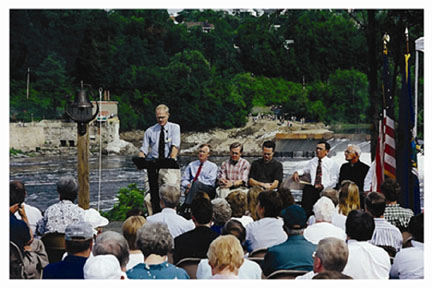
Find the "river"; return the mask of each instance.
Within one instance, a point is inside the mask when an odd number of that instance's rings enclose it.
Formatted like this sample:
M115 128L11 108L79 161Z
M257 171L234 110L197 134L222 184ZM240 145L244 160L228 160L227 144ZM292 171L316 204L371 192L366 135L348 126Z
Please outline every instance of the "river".
M10 179L24 181L28 194L25 202L36 207L43 211L49 206L58 201L58 195L56 191L56 182L62 176L68 175L77 176L76 168L77 164L76 158L53 157L32 157L28 158L16 158L10 160ZM137 170L132 162L132 156L122 156L104 155L102 159L100 205L100 210L107 210L113 207L117 200L116 195L119 189L126 186L131 183L137 183L140 188L147 189L145 182L146 175L145 170ZM89 161L90 174L89 178L90 182L90 206L94 208L98 207L99 192L99 157L91 157ZM283 163L284 173L284 178L291 174L297 169L304 167L309 159L303 158L294 158L274 157ZM188 163L196 158L192 157L187 157L181 156L179 162L182 172ZM343 152L338 152L331 157L340 165L345 162ZM370 152L363 152L360 160L370 165ZM210 157L210 160L219 165L228 157ZM423 183L423 157L421 157L419 163L421 183ZM300 200L301 196L299 192L294 191L293 193L296 200ZM256 158L245 157L251 162ZM423 195L421 200L423 204Z

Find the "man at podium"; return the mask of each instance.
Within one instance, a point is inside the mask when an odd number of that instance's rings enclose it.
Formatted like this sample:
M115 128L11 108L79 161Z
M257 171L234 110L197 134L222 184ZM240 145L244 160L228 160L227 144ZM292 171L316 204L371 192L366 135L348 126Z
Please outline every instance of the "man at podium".
M180 146L180 127L177 123L168 122L169 116L169 109L165 104L161 104L156 107L155 112L157 123L146 130L144 134L143 143L140 149L138 156L148 159L161 159L172 158L176 161ZM180 187L180 169L167 169L147 168L148 178L150 190L151 202L152 211L148 211L150 215L161 211L160 204L159 191L158 187L163 184L170 184Z

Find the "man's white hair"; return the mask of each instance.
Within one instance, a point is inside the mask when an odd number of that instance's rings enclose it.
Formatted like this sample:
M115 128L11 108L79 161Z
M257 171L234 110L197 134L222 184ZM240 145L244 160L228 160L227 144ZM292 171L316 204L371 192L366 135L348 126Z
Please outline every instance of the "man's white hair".
M333 203L329 198L324 196L325 197L322 197L314 204L313 209L314 214L317 221L323 221L331 223L334 215L336 211L335 207Z
M348 144L347 148L350 147L352 147L355 154L356 153L360 158L361 152L361 150L359 146L354 144Z

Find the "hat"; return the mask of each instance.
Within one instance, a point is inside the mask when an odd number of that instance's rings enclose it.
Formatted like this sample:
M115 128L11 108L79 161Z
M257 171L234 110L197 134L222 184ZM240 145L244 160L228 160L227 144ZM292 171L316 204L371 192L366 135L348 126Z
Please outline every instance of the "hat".
M84 275L84 279L120 279L122 274L121 268L118 259L114 255L110 254L100 255L90 257L87 259L83 269Z
M74 240L71 238L75 238L80 237L86 239L91 239L93 236L93 231L92 227L89 223L85 222L80 222L76 223L73 223L68 225L65 230L65 240Z
M98 227L107 226L105 225L109 224L109 220L106 218L100 215L100 213L96 210L92 208L90 208L84 211L84 221L89 223L92 227L94 229L97 229ZM95 234L97 234L97 231L95 230Z
M281 215L284 221L284 225L288 228L293 229L299 229L308 227L306 222L307 220L306 214L304 210L301 206L297 205L292 205L282 210Z

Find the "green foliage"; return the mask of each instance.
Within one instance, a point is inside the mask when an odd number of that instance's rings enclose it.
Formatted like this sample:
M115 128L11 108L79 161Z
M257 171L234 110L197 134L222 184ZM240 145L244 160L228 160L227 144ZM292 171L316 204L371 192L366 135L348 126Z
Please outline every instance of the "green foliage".
M23 154L24 152L22 150L16 149L12 147L11 149L10 147L10 153L11 157L13 155Z
M122 221L126 220L126 213L133 209L143 209L144 205L144 191L138 188L136 183L133 183L119 190L117 195L118 201L110 211L100 213L105 217L106 217L111 221Z

